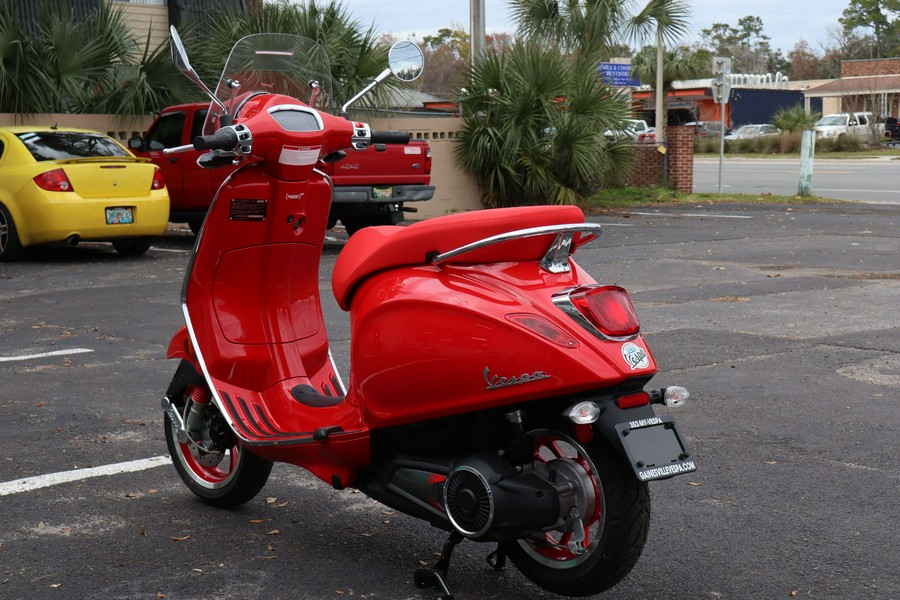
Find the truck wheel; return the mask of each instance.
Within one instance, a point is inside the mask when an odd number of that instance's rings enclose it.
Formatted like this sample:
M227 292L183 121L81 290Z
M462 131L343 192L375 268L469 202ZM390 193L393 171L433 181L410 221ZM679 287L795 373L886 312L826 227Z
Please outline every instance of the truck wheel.
M351 236L364 227L371 226L394 225L394 223L389 214L372 216L365 219L343 219L341 220L347 232L348 236Z
M191 232L196 235L199 235L200 230L201 230L204 219L202 218L194 218L188 220L187 223Z

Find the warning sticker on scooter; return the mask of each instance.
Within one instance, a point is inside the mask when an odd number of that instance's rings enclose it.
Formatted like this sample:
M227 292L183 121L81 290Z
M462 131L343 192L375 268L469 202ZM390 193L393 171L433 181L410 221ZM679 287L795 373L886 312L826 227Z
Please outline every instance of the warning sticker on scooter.
M623 345L621 350L624 359L629 366L634 370L647 368L649 365L649 356L647 351L633 343L629 342Z
M229 217L231 221L265 221L267 209L267 200L263 199L240 199L234 198L231 202Z

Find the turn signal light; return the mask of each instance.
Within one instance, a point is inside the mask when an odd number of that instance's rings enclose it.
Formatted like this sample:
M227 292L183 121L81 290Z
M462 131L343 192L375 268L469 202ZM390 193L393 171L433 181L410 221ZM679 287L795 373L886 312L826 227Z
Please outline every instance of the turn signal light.
M74 189L65 172L62 168L47 171L34 177L33 181L41 188L48 191L59 192L73 192Z
M570 300L580 313L602 333L606 336L617 338L633 336L640 332L638 317L632 303L625 289L618 286L602 286L589 288L571 295Z

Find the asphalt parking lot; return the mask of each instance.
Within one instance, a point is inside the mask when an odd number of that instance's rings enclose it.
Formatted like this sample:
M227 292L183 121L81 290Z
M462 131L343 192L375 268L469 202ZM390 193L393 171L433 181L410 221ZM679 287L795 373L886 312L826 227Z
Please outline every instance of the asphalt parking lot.
M673 411L697 459L699 472L652 484L653 516L645 553L625 581L602 597L616 599L900 598L900 472L896 459L900 450L900 206L853 204L798 207L751 205L651 209L591 216L607 226L601 238L576 254L577 261L599 281L622 285L631 292L645 335L661 367L655 385L683 384L694 393L689 405ZM296 467L277 465L263 493L240 509L223 511L204 506L183 486L167 459L159 402L175 366L164 359L168 340L181 324L179 289L193 239L185 229L174 229L143 257L122 258L104 244L39 249L22 262L0 266L0 599L207 599L432 598L413 587L412 571L438 551L445 536L349 490L334 491ZM551 599L512 569L496 574L483 561L492 547L466 542L455 553L449 582L458 599ZM321 281L336 362L347 375L349 326L330 296L329 275L344 238L338 233L326 246Z

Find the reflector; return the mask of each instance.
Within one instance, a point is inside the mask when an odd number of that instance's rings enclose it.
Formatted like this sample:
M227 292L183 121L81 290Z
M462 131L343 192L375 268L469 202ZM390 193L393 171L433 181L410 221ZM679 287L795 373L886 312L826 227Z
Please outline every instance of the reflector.
M575 348L579 347L579 343L573 338L550 322L539 315L526 313L516 313L506 315L506 319L522 327L557 345L567 348Z

